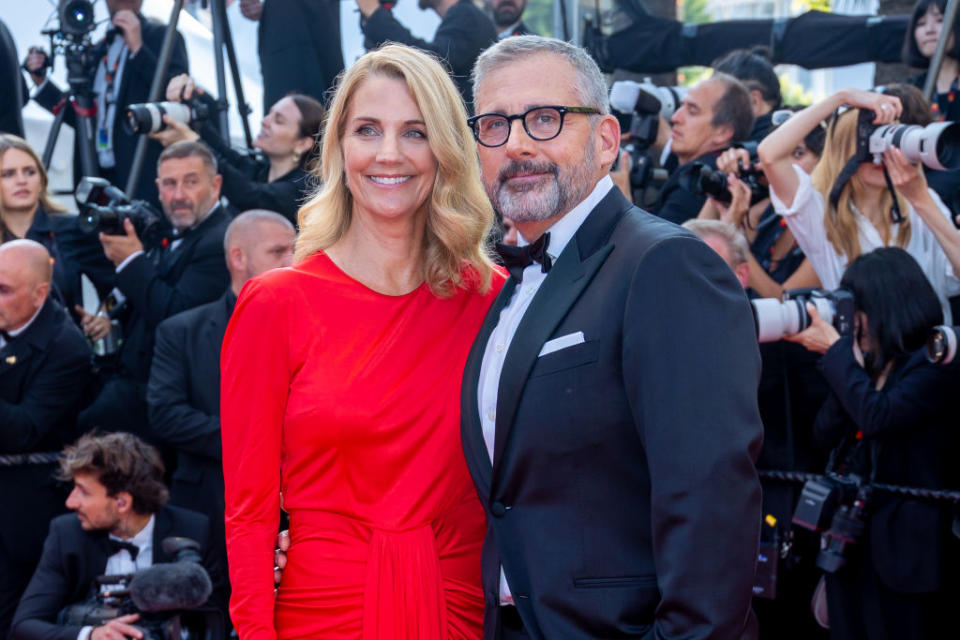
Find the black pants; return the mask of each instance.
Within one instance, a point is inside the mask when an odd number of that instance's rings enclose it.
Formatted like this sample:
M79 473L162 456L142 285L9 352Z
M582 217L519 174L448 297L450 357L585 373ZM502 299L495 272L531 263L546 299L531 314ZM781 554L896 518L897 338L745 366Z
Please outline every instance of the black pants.
M497 635L498 640L529 640L530 638L526 631L522 621L516 608L512 606L502 606L500 610L500 631Z

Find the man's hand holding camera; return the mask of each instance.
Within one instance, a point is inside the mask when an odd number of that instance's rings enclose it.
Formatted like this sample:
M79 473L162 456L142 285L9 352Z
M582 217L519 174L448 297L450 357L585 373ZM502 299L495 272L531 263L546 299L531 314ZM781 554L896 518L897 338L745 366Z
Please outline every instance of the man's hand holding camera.
M131 220L128 218L123 221L125 235L113 235L100 232L99 238L103 247L106 257L117 267L133 254L144 250L143 244L137 235Z
M111 21L113 25L120 31L131 54L135 56L143 44L141 28L140 22L138 16L133 11L124 9L116 12Z
M127 640L128 638L143 639L143 632L130 624L139 620L139 614L130 614L118 617L110 621L105 625L94 628L89 636L90 640Z

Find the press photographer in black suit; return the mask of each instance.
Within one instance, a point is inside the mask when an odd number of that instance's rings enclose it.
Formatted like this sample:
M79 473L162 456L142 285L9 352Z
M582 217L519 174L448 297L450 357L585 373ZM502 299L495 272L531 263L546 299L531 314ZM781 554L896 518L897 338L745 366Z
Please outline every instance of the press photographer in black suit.
M94 578L101 575L129 574L176 560L163 549L164 538L175 536L188 538L199 544L203 565L214 587L206 605L222 611L225 603L226 578L222 559L217 553L207 518L199 513L165 505L168 493L162 482L163 466L157 451L127 432L102 435L87 434L65 449L58 476L74 485L65 505L76 513L58 516L50 524L41 560L17 609L10 635L11 640L112 640L116 638L141 638L142 634L131 626L137 622L138 614L123 615L100 627L57 624L58 614L65 606L87 601ZM196 588L188 584L179 593L188 598ZM171 591L169 587L160 590L166 595Z
M95 55L99 61L91 78L97 108L95 118L95 151L101 175L120 188L125 190L139 135L127 133L122 124L127 105L147 102L167 26L147 19L140 12L143 0L106 0L112 26L105 39L95 45ZM64 92L46 78L46 52L32 47L24 65L38 87L34 101L50 111L59 106L67 109L65 123L75 127L75 114L69 106L61 103L65 96ZM154 167L162 147L157 143L149 143L134 197L157 202ZM175 36L167 73L167 79L189 70L184 38L178 32ZM80 154L75 152L74 180L81 178Z
M163 320L179 312L216 299L226 289L229 279L224 261L223 238L230 219L219 203L221 180L214 157L201 142L177 142L164 150L159 159L157 183L164 212L175 231L171 241L165 241L162 247L145 250L130 221L125 221L125 235L99 235L105 255L116 267L116 298L124 299L110 314L121 322L123 342L120 348L117 372L109 377L95 401L80 414L78 421L82 430L101 428L112 431L123 430L145 435L152 440L147 430L146 389L156 327ZM110 318L83 314L83 328L92 339L103 338L110 330Z
M230 223L223 243L230 275L230 287L218 300L180 313L164 321L158 326L147 396L151 429L161 443L177 450L177 464L171 484L171 503L203 513L209 517L214 540L223 548L225 541L223 517L224 511L224 495L220 435L220 388L219 357L222 340L236 300L245 282L267 270L290 265L292 261L295 233L292 223L275 212L252 210L241 214Z
M737 79L722 73L717 73L693 86L683 99L681 106L671 118L671 150L678 164L660 190L657 201L651 208L651 212L667 220L679 224L698 215L706 200L706 195L696 195L682 185L681 177L694 163L700 162L715 170L718 152L734 142L747 140L752 130L754 119L749 91Z
M43 246L33 240L19 239L0 245L0 515L0 624L0 638L5 637L17 602L31 575L41 552L41 540L37 534L52 517L62 512L65 492L51 477L58 451L75 436L74 420L90 371L92 354L84 338L60 306L49 297L52 277L51 256Z
M932 328L942 323L943 313L937 294L914 258L903 249L888 246L860 255L847 267L840 284L854 295L854 335L842 337L813 310L811 327L793 338L809 349L824 354L820 364L831 391L814 424L814 435L825 448L833 449L834 471L858 475L864 482L934 489L957 489L960 485L957 458L960 442L957 426L960 367L931 364L926 360L924 345ZM955 628L954 606L960 593L960 578L956 570L960 556L960 543L950 531L954 513L950 505L902 497L874 490L867 500L864 530L858 544L847 545L846 564L826 579L831 640L921 639L943 637L944 629Z
M494 24L500 38L516 35L535 35L522 20L523 13L527 4L527 0L489 0L488 4L492 14Z
M391 11L383 7L378 0L356 0L361 13L361 28L365 36L365 45L368 50L375 48L388 41L410 45L434 53L444 61L470 112L473 98L470 76L475 60L483 50L496 41L497 33L489 17L474 5L471 0L418 0L418 5L421 10L433 9L442 19L431 43L417 38L394 17Z

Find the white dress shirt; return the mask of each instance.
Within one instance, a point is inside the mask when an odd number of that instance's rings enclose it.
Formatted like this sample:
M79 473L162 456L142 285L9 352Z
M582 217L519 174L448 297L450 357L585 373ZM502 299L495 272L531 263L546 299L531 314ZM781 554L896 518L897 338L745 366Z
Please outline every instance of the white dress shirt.
M499 384L504 361L519 324L541 285L548 275L542 272L541 264L534 263L524 269L522 281L518 283L509 302L501 311L498 322L487 343L482 361L478 385L478 404L485 443L492 463L496 430L496 410ZM587 198L572 209L547 230L550 234L547 252L552 260L556 261L589 214L614 186L612 179L607 174L597 184ZM500 604L513 604L513 598L504 573L501 568L500 587ZM520 233L517 240L520 246L530 244Z
M810 177L800 167L793 165L799 181L792 205L788 208L771 188L770 195L775 212L783 217L805 255L809 258L824 288L830 290L838 289L844 271L848 263L847 257L838 253L827 238L824 222L826 203L822 194L813 187ZM933 287L942 305L945 324L952 324L952 316L948 298L960 293L960 284L946 255L933 233L910 204L906 213L909 217L911 228L910 238L904 249L916 260ZM885 245L878 231L866 217L857 212L858 236L862 254L886 246L895 246L899 224L891 223L890 245ZM931 195L944 216L950 221L950 212L935 192L930 190Z
M137 546L139 550L135 562L127 549L122 549L108 557L104 571L104 575L118 575L134 573L139 570L151 567L153 563L153 536L155 525L155 516L152 514L146 525L132 538L125 540L111 534L109 539L129 542ZM77 636L77 640L88 640L94 626L84 626ZM117 585L101 585L101 592L115 590Z

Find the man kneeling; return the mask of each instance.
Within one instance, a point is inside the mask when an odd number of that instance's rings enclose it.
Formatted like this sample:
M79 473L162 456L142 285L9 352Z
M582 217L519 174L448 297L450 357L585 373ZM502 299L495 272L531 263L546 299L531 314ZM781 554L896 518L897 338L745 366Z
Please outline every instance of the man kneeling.
M119 432L103 435L87 434L66 449L60 463L60 477L75 484L65 504L76 514L66 514L52 520L39 565L16 611L10 636L12 640L50 638L89 640L143 637L142 632L136 628L138 613L123 615L100 626L57 624L58 613L66 606L88 600L95 577L103 575L135 574L157 564L177 561L163 545L164 539L174 536L189 538L199 544L205 568L213 584L213 590L206 604L222 610L225 582L222 559L216 556L209 538L209 522L206 516L188 510L166 506L168 492L162 481L163 466L157 451L130 434ZM116 586L104 585L99 591L116 590Z

